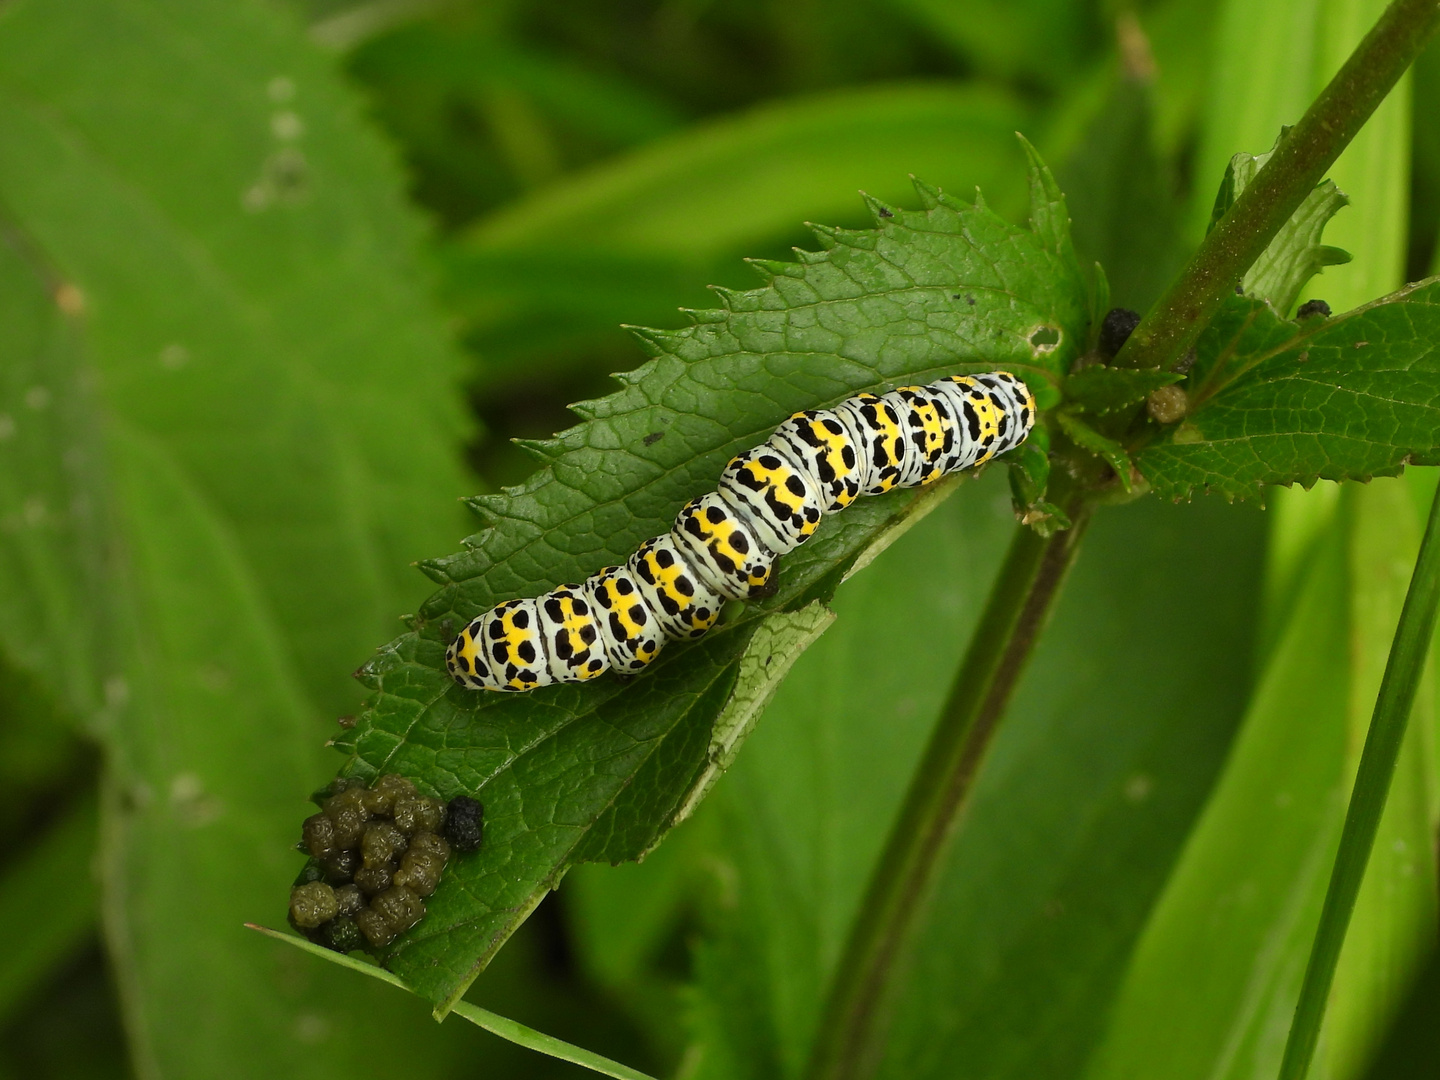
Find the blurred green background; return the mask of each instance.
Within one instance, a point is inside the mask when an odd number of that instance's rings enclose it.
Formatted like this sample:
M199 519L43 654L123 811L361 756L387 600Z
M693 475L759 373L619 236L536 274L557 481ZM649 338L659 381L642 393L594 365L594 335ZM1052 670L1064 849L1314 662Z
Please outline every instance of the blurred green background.
M604 393L644 356L620 324L678 326L714 285L751 285L743 256L784 257L808 238L803 222L864 226L859 190L910 205L908 173L1020 219L1026 205L1017 129L1057 168L1083 255L1106 266L1115 303L1144 310L1194 248L1229 154L1269 148L1380 12L1377 0L851 0L366 0L10 0L0 7L0 919L0 1077L579 1077L584 1071L513 1047L453 1019L437 1027L417 1001L242 931L243 920L280 924L305 797L340 765L322 743L361 700L352 672L429 590L410 562L453 550L472 528L456 497L520 481L535 466L509 441L569 426L565 403ZM1278 493L1268 506L1140 502L1102 514L985 769L904 975L881 1076L973 1078L1265 1077L1275 1072L1348 787L1435 477L1412 473L1363 488ZM848 922L1003 549L1012 519L1002 477L991 474L942 506L840 592L837 624L798 663L739 762L700 811L642 865L579 867L541 907L469 993L473 1001L663 1077L798 1077ZM1332 1000L1316 1077L1440 1075L1440 971L1435 964L1438 751L1433 686L1420 704ZM1431 50L1335 168L1351 200L1326 237L1356 256L1310 289L1341 311L1431 272L1440 210L1440 56Z

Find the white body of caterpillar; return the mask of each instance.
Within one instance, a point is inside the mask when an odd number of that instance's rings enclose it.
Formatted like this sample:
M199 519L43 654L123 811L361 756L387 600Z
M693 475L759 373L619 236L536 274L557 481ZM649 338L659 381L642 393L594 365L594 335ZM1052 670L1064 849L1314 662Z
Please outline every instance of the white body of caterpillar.
M447 669L458 683L473 690L524 691L558 682L584 682L611 670L632 674L655 660L667 638L698 638L714 625L723 601L768 595L774 561L809 539L825 514L839 512L860 496L919 486L984 462L1019 445L1028 436L1037 414L1033 397L1021 379L1002 371L972 376L954 376L880 395L860 393L830 409L799 412L785 421L765 443L730 460L715 491L694 499L682 509L669 533L645 541L623 566L604 567L581 584L562 586L538 598L505 601L469 622L446 650Z

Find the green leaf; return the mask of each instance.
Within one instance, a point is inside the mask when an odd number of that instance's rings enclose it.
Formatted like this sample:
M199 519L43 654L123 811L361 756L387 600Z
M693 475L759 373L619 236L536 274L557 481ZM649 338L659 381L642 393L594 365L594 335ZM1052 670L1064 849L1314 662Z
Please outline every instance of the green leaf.
M713 282L744 288L752 279L737 274L741 254L780 253L805 235L801 220L861 223L853 193L860 187L886 202L907 198L909 172L960 193L981 185L1005 214L1024 207L1014 132L1026 125L1027 113L1012 98L981 86L931 83L846 89L762 105L740 116L711 121L561 180L495 212L442 251L447 302L465 318L486 374L501 374L554 348L613 333L617 323L671 322L676 307L713 304L704 287Z
M667 530L682 503L712 487L727 458L759 441L793 410L835 403L860 390L929 380L946 371L1008 368L1045 389L1071 364L1086 335L1084 285L1061 234L1062 209L1045 202L1036 213L1052 217L1045 239L921 185L922 212L872 205L880 227L873 231L825 231L827 251L801 254L798 264L756 264L770 283L751 292L723 294L726 310L698 313L695 326L675 332L640 331L654 360L622 378L624 390L575 408L586 420L545 447L553 462L520 488L473 501L492 526L467 541L467 551L423 565L445 588L423 605L414 631L385 647L364 671L377 696L345 743L356 774L402 771L446 798L463 790L486 802L487 842L480 854L454 862L423 923L387 951L386 964L442 1008L453 1001L571 862L633 859L652 846L713 778L754 716L741 702L764 697L759 672L787 660L818 631L824 615L803 610L830 597L838 582L953 486L870 499L826 522L814 540L785 560L776 599L744 609L697 644L670 646L649 673L631 683L555 687L524 695L482 695L457 688L443 670L443 648L463 623L504 598L539 593L625 558L642 539ZM788 627L760 630L776 614L787 614Z
M103 642L103 578L107 553L101 443L95 422L94 375L84 361L83 326L74 307L78 294L11 220L0 221L0 326L0 446L0 648L7 668L38 686L71 718L87 718L97 707L105 673L99 652ZM64 296L70 315L57 304L57 294Z
M1289 313L1307 283L1327 266L1341 265L1352 260L1349 252L1320 243L1325 226L1340 209L1349 204L1349 198L1328 179L1319 183L1244 276L1242 286L1245 294L1268 300L1282 316ZM1211 227L1221 219L1275 151L1274 147L1260 156L1237 152L1231 159L1212 211ZM1275 146L1286 137L1283 130Z
M368 41L347 58L347 69L366 86L376 116L400 142L417 175L416 194L451 226L463 225L485 210L584 160L662 135L680 125L679 112L667 102L620 79L513 40L491 18L425 19L430 12L416 11L421 18ZM330 35L345 23L343 15L311 30L314 36Z
M1342 781L1348 680L1343 551L1333 536L1312 556L1300 601L1259 687L1224 774L1138 944L1106 1034L1086 1075L1088 1080L1128 1080L1160 1072L1175 1077L1265 1075L1264 1063L1255 1059L1270 1016L1288 1018L1284 988L1297 989L1300 971L1285 961L1304 954L1318 912L1326 865L1339 831L1335 791ZM1270 1049L1278 1066L1278 1046Z
M484 219L466 234L467 245L500 250L548 244L683 256L729 253L792 230L805 213L823 212L825 218L854 218L853 191L862 186L884 200L905 197L904 175L909 170L947 184L984 182L1016 195L1013 132L1026 115L1007 95L983 87L941 83L836 91L758 109L743 116L719 120L551 186ZM983 174L966 158L977 150Z
M1115 305L1145 311L1180 270L1188 253L1179 234L1180 210L1169 165L1161 159L1155 145L1152 116L1155 93L1150 83L1126 71L1113 71L1105 100L1079 136L1074 150L1057 165L1057 175L1065 189L1075 220L1075 242L1086 258L1103 264Z
M1125 492L1129 493L1134 485L1134 466L1124 447L1119 443L1101 434L1082 420L1067 412L1059 412L1054 415L1061 430L1080 448L1104 460L1114 472Z
M465 487L453 451L463 427L452 381L458 366L424 297L414 253L420 230L401 204L399 175L323 56L270 4L137 0L124 4L20 0L0 17L0 298L7 326L0 347L0 501L0 581L0 651L103 742L102 909L115 978L139 1075L223 1076L239 1061L267 1076L340 1077L361 1068L438 1065L456 1050L453 1035L425 1034L414 1013L375 1016L375 998L356 981L274 965L235 934L241 920L282 909L301 795L324 776L323 720L352 710L361 696L345 677L424 586L405 566L457 528L453 497ZM306 1041L329 1038L322 1054L303 1053Z
M1082 413L1101 416L1128 409L1142 402L1154 390L1183 380L1185 376L1179 373L1148 369L1141 370L1094 365L1083 369L1067 378L1064 389L1066 402Z
M1440 463L1440 362L1429 344L1440 330L1440 281L1422 282L1344 315L1299 326L1281 319L1262 301L1239 297L1229 300L1197 345L1198 359L1190 378L1190 411L1186 420L1137 454L1137 466L1159 495L1187 499L1197 490L1239 499L1256 495L1264 484L1312 484L1318 479L1364 479L1397 471L1406 464Z
M1261 515L1210 502L1178 507L1146 500L1108 511L1098 519L979 778L911 953L905 956L879 1077L953 1078L959 1061L975 1076L1074 1076L1089 1050L1134 940L1222 760L1244 705L1263 538ZM799 661L745 752L699 815L713 827L717 926L698 956L697 1079L796 1076L805 1059L825 984L1013 528L1003 487L988 475L923 521L836 598L837 624ZM635 869L639 893L648 862Z
M1433 679L1426 668L1440 587L1439 502L1433 504L1425 540L1416 544L1417 525L1406 484L1391 482L1348 493L1351 513L1352 649L1353 681L1350 704L1350 758L1357 740L1363 742L1340 843L1280 1074L1304 1077L1314 1049L1324 1021L1326 1044L1319 1056L1336 1076L1360 1076L1404 1003L1404 998L1436 943L1435 925L1440 908L1436 887L1435 824L1440 815L1429 743L1435 716ZM1413 576L1407 583L1407 572L1417 545Z
M1224 1080L1276 1074L1319 914L1356 760L1400 608L1416 542L1414 512L1403 484L1380 482L1344 491L1337 517L1319 529L1303 555L1299 593L1268 663L1229 761L1146 927L1114 1005L1112 1019L1086 1075L1089 1080L1115 1080L1154 1076ZM1435 913L1434 792L1423 731L1434 723L1428 699L1407 740L1346 949L1325 1022L1323 1075L1358 1077L1433 942Z
M516 1044L554 1058L582 1066L602 1075L621 1080L653 1080L649 1076L593 1052L569 1043L467 1002L459 1002L453 1010L456 1014L487 1031ZM391 973L373 964L349 955L340 954L290 934L253 924L245 924L251 929L336 965L365 975L401 989L407 989L404 983Z
M1030 0L1018 3L995 0L976 0L961 7L939 0L892 0L892 5L929 28L940 43L951 46L962 58L983 70L1006 76L1023 76L1050 85L1064 79L1078 64L1090 30L1087 11L1063 0Z

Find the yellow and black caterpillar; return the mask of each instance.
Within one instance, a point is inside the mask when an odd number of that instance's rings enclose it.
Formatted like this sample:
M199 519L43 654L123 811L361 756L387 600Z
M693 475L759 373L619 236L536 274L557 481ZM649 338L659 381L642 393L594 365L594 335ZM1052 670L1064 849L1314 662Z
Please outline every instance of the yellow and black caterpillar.
M1033 397L1023 381L1004 371L971 376L956 376L879 395L859 393L831 409L795 413L763 444L732 459L722 473L717 490L694 499L681 510L671 531L645 541L624 565L603 568L579 585L564 585L540 597L505 601L469 622L446 650L447 669L457 682L470 689L525 691L554 683L584 682L611 670L629 675L652 663L668 638L698 638L714 625L724 600L767 596L774 560L808 540L825 514L841 511L859 496L918 486L985 462L1025 441L1037 414Z

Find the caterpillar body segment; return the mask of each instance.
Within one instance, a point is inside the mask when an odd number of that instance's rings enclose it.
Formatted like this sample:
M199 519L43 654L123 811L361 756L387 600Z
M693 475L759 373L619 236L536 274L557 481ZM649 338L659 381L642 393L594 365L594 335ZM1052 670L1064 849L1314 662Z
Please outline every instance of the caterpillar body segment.
M999 428L1001 446L996 453L1004 453L1023 442L1033 426L1036 410L1033 394L1024 382L1007 372L996 372L976 376L976 381L992 390L992 400L1003 411Z
M678 639L700 637L714 625L723 602L723 596L707 584L693 568L671 533L646 540L626 564L636 580L641 596L667 636Z
M852 415L829 410L810 410L794 414L779 427L768 442L788 452L791 459L804 468L816 483L822 496L821 511L832 514L844 509L860 495L866 465L859 455L862 433Z
M583 589L596 616L602 646L612 669L622 674L631 674L644 668L657 657L666 640L658 621L642 598L639 587L627 567L611 566L599 571L585 582Z
M996 407L989 391L971 377L953 377L933 384L951 402L959 422L964 451L957 463L957 468L968 468L985 462L995 455L1000 436Z
M472 620L457 636L447 649L446 658L447 669L455 680L468 689L501 689L494 677L480 637L480 631L489 613Z
M907 438L893 398L861 393L836 406L835 412L849 416L860 435L858 455L864 466L864 476L861 482L861 495L876 495L885 493L898 486L909 465L913 443Z
M679 512L671 532L646 540L624 565L602 568L580 585L564 585L537 599L509 600L470 620L445 653L448 671L463 688L521 692L553 683L585 682L610 670L630 675L653 663L668 639L697 638L714 626L725 599L753 599L773 593L774 561L810 539L825 514L839 512L860 496L922 485L983 463L1018 446L1029 436L1038 412L1027 384L1006 371L947 377L924 386L904 386L883 395L859 393L832 408L794 413L762 444L733 458L722 472L716 490L692 500Z
M945 465L956 444L956 425L948 403L938 392L918 385L898 389L885 397L893 402L912 447L899 486L906 487L920 486L946 475Z
M820 523L824 502L818 482L784 445L773 439L732 459L721 475L718 487L720 497L751 522L757 537L768 550L777 555L786 554L810 538Z
M488 672L481 678L486 688L519 691L529 690L554 682L543 648L537 600L518 599L503 602L477 620L480 624L473 636L477 651L484 651Z
M550 675L555 682L587 681L604 673L611 666L601 635L598 617L582 586L567 584L537 599L541 643L548 662Z
M676 538L698 576L715 591L727 598L740 599L758 598L769 594L774 555L764 548L744 516L726 503L717 492L711 492L690 502L678 515L671 535Z

